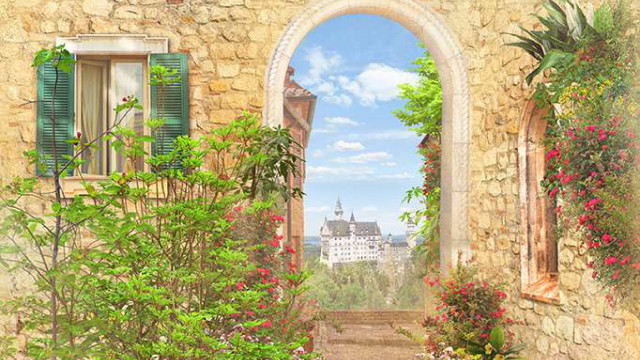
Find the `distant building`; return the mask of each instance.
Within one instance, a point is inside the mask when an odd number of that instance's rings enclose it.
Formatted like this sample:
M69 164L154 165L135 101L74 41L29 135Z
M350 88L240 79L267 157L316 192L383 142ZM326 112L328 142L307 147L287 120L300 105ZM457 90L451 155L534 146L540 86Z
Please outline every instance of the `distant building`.
M306 176L305 159L305 150L308 145L309 135L312 127L317 97L312 93L298 84L293 78L295 71L292 67L288 67L284 85L284 98L283 121L284 126L290 130L292 136L299 145L293 147L292 151L302 159L297 163L298 174L288 179L289 188L299 188L302 192L304 189L304 180ZM287 243L296 250L293 261L300 267L303 261L304 213L304 207L302 198L295 198L287 203L287 220L284 229L284 235Z
M381 231L376 221L372 222L357 222L352 212L349 222L343 219L344 212L339 198L334 209L335 220L325 220L320 230L321 242L321 261L331 267L336 264L366 261L379 261L382 240Z
M394 275L403 273L411 256L411 248L407 241L398 242L393 240L391 234L389 234L387 240L383 242L378 261L378 268L389 277Z

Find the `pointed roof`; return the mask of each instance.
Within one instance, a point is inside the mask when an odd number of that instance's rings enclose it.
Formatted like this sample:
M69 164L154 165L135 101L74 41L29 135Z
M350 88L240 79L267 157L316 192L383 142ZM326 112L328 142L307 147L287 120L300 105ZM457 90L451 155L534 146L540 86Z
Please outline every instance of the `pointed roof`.
M353 211L351 213L350 221L351 223L355 223L356 222L355 219Z

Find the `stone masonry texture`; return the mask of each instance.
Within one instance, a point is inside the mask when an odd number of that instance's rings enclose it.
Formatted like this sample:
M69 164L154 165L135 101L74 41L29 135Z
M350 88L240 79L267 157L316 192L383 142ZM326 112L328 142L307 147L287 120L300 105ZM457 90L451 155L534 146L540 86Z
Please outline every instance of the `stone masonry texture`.
M488 279L498 279L510 285L509 314L518 322L513 328L519 340L527 344L524 356L532 360L563 359L579 360L640 359L640 323L638 318L624 311L608 307L603 292L591 278L586 266L586 256L578 251L579 240L568 238L560 240L560 305L554 305L520 298L519 187L517 141L521 117L532 89L523 80L532 69L533 61L520 50L504 46L510 40L503 32L519 32L518 24L530 28L538 25L530 14L541 11L541 0L415 0L423 2L439 15L457 37L467 59L472 105L472 136L469 186L471 190L469 229L472 251L483 276ZM244 109L261 114L264 101L264 79L270 56L285 28L294 16L309 4L306 0L0 0L0 112L3 116L0 126L0 180L5 183L15 176L31 175L32 168L21 158L24 151L35 147L36 115L36 71L30 66L33 55L40 48L53 46L56 37L66 37L78 34L143 34L168 38L170 52L188 53L189 69L190 126L194 135L225 123L241 114ZM29 277L10 274L0 272L0 298L5 299L16 293L28 291ZM16 331L16 318L1 318L0 332L11 333Z

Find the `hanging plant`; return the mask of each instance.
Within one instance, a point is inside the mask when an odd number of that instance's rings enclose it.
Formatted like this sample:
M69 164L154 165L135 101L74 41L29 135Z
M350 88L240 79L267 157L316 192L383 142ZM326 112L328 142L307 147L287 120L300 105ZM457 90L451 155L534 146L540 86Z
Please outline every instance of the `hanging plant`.
M635 26L630 20L626 2L622 1L613 6L607 2L591 13L568 1L559 4L549 1L545 6L549 16L538 18L547 29L543 31L526 31L528 36L515 35L522 41L510 44L522 48L539 61L539 66L527 77L528 82L545 69L553 69L542 83L538 83L534 95L539 104L553 108L548 120L550 124L547 141L546 169L543 185L549 198L562 198L562 205L557 208L561 221L560 226L576 226L590 257L588 266L593 269L593 277L613 290L609 300L624 299L627 304L637 305L640 296L637 284L640 279L640 253L638 215L637 205L640 200L638 173L640 162L640 146L637 139L640 116L638 101L638 65L633 38L638 31L628 31Z

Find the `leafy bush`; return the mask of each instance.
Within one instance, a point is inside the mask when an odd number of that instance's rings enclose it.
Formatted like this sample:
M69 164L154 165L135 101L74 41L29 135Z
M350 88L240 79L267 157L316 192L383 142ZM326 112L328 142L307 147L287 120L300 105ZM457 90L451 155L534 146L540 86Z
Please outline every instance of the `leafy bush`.
M538 84L534 95L540 106L550 107L545 175L543 183L548 196L554 200L558 197L559 230L575 225L583 236L583 246L589 250L590 259L588 266L594 269L593 276L610 289L609 300L623 302L638 311L640 296L637 284L640 279L640 247L635 207L630 205L638 202L637 174L640 163L640 146L637 141L640 119L637 79L640 71L637 55L638 26L631 19L627 1L620 1L613 5L606 2L596 9L592 17L586 17L578 5L567 1L564 9L551 1L545 6L549 14L546 18L538 17L548 29L544 31L526 31L529 37L518 36L524 43L515 43L540 61L539 70L554 68L544 83ZM562 52L562 61L547 61L552 51Z
M426 344L429 349L437 351L441 343L457 348L465 348L474 343L484 343L488 339L493 328L499 325L505 325L511 323L511 319L505 317L505 300L507 296L502 286L475 280L476 269L471 266L466 266L459 262L456 267L443 282L438 279L428 280L429 284L439 288L440 296L436 315L432 317L427 317L424 324L427 329L428 336Z
M82 181L86 194L65 198L62 184L67 168L78 168L82 163L82 156L54 160L53 179L17 178L1 190L0 201L3 263L13 271L21 271L35 278L30 294L16 297L4 304L4 310L19 316L29 337L26 354L32 359L266 359L304 359L315 357L303 349L310 337L312 319L301 298L307 276L291 263L292 248L283 245L278 229L283 220L275 210L289 192L282 180L294 172L298 158L289 151L296 144L287 130L261 127L257 116L245 114L238 119L199 138L178 137L170 154L154 156L147 153L154 141L154 137L137 135L131 128L113 126L103 135L130 164L148 163L149 172L132 168L122 173L114 172L102 181ZM155 67L152 75L157 86L174 83L170 72ZM117 112L126 112L140 105L131 95L115 108ZM79 134L73 141L77 155L92 147L94 141L84 142ZM163 118L147 121L152 134L161 129ZM49 56L39 56L46 61L60 57L64 49L54 48ZM44 215L33 205L34 199L46 206ZM32 162L43 163L37 153L29 152Z

